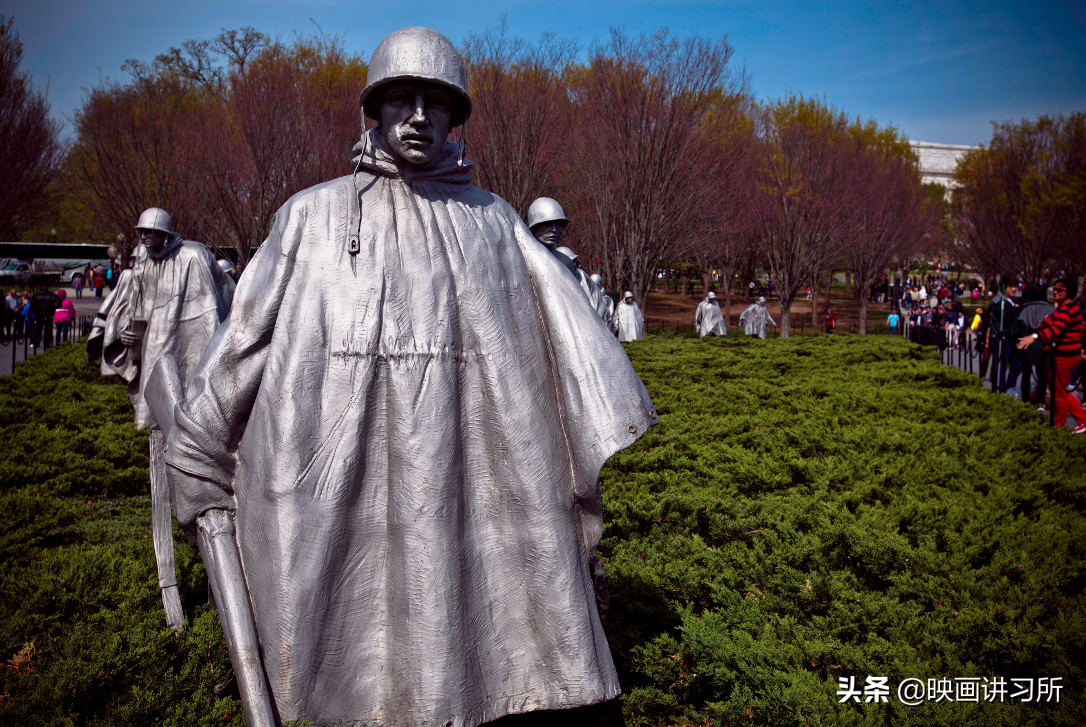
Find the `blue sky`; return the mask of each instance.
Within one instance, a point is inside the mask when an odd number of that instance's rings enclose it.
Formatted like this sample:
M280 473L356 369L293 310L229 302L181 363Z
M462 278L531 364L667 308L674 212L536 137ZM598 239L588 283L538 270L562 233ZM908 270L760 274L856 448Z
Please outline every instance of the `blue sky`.
M990 137L990 121L1031 117L1041 113L1086 110L1086 3L1055 2L1013 3L925 2L905 3L793 2L667 2L656 0L628 2L487 0L453 3L413 0L387 2L251 0L170 2L122 0L2 0L0 12L12 18L25 46L25 60L38 80L49 85L49 97L56 115L70 117L79 105L83 92L104 77L122 78L121 63L130 58L146 61L187 39L212 37L222 29L247 25L289 39L295 30L310 31L313 19L326 33L342 35L348 49L367 56L386 33L411 24L436 28L458 44L471 32L495 26L504 14L512 33L532 38L545 30L586 43L618 26L636 34L667 26L675 33L727 37L736 49L736 60L747 67L757 98L774 98L789 90L822 97L844 111L900 127L910 139L961 144L981 143Z

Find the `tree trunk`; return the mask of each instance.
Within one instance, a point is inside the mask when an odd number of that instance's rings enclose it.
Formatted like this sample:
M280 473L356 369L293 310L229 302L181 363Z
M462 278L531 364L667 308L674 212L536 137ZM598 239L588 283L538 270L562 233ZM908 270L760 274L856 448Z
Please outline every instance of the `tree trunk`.
M783 291L778 292L778 299L780 306L780 314L778 323L780 331L780 338L785 339L789 338L790 327L791 307L797 291L792 291L786 298L782 295Z
M702 297L704 297L708 294L710 287L710 273L704 270L701 272L702 292Z
M858 333L862 336L866 335L866 326L867 316L868 300L868 296L861 296L859 304L859 314Z
M812 298L811 325L817 328L818 324L817 313L818 309L819 293L820 282L819 277L821 276L816 276L812 282Z
M689 289L689 278L690 280L689 271L684 267L682 274L682 287L681 294L684 298L688 295Z

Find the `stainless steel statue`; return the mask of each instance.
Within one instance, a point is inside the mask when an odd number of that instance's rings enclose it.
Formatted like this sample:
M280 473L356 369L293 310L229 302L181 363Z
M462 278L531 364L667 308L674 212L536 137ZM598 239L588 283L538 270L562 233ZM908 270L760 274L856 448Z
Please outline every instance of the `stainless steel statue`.
M594 273L591 277L592 282L598 286L599 290L599 298L597 302L597 312L605 323L610 327L613 319L614 311L614 301L612 297L607 294L600 274Z
M201 243L184 240L173 230L171 218L163 209L149 208L142 213L135 227L141 244L135 250L135 266L121 274L118 285L101 306L86 345L89 360L100 358L102 375L121 375L128 383L128 393L134 408L137 428L150 428L150 459L154 541L161 593L169 627L178 629L184 620L176 583L169 499L163 467L163 439L144 398L147 381L154 364L165 355L176 359L183 377L193 372L212 335L229 311L235 285L216 263L210 251Z
M596 703L619 695L619 685L601 622L607 607L606 584L596 550L603 527L598 472L612 454L636 441L657 420L651 401L621 347L588 305L577 282L503 200L470 184L469 163L446 135L472 112L460 58L446 37L422 27L392 32L375 50L360 105L378 123L356 147L355 173L297 193L279 210L270 233L243 274L230 316L214 337L175 411L166 455L177 517L186 531L208 532L205 554L219 552L228 593L236 554L248 596L224 623L233 658L245 662L257 638L267 688L258 669L244 678L249 725L265 724L263 715L327 725L476 725L508 714Z
M705 299L697 307L695 318L695 327L700 338L710 335L723 336L727 335L724 317L714 292L710 290Z
M626 342L644 339L645 328L644 318L631 292L625 291L623 301L615 306L614 316L612 324L620 342Z
M605 305L602 301L604 294L598 275L590 275L577 264L578 255L570 248L559 244L568 221L560 204L552 198L540 197L533 201L529 208L527 223L534 236L549 249L562 264L574 275L588 299L593 309L597 311L605 322L609 322L610 318L604 316L600 309Z
M751 304L740 316L739 325L743 326L745 334L749 336L757 336L763 340L766 339L767 324L776 325L765 306L766 299L760 296L756 302Z

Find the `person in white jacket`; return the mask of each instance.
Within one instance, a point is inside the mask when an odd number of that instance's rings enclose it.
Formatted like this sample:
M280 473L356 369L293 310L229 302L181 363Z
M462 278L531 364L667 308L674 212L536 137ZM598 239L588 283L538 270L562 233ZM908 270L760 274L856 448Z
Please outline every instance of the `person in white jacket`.
M710 291L707 295L706 299L699 304L695 316L695 327L700 338L710 335L726 336L727 334L725 322L714 292Z
M613 323L614 329L618 336L620 342L626 342L644 339L644 318L631 292L625 291L622 302L615 307Z

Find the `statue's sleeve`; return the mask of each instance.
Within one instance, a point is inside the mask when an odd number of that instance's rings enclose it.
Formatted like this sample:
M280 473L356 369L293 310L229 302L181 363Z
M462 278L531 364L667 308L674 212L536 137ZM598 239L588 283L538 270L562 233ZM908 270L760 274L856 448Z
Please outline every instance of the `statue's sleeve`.
M198 516L210 509L234 509L233 486L236 444L246 424L261 382L277 317L288 287L294 254L302 231L301 212L292 212L288 204L277 215L270 234L248 265L235 291L229 315L212 337L200 362L186 387L185 400L176 407L165 458L171 467L170 482L175 515L184 528L191 529Z

